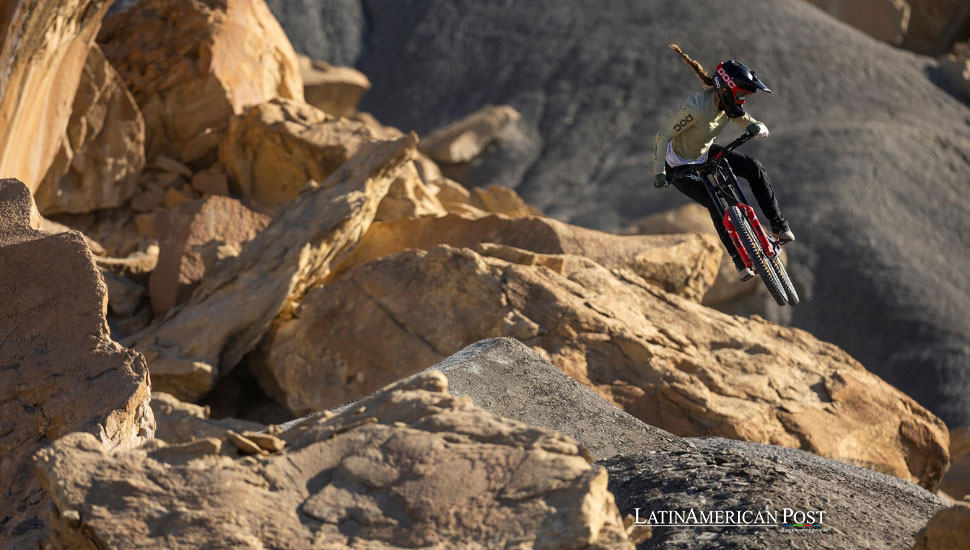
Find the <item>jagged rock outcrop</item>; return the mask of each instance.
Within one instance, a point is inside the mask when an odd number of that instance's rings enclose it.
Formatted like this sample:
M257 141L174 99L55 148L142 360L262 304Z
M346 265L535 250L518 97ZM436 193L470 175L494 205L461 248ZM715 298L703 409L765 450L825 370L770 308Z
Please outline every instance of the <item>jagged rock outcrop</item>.
M42 493L31 464L32 455L46 445L71 432L86 432L91 445L100 449L129 448L147 441L154 431L147 366L140 355L111 341L105 319L107 299L105 284L81 235L75 231L53 235L32 229L33 202L29 189L18 180L0 179L0 300L0 380L0 547L33 547L47 532L46 518L49 499Z
M634 453L598 462L610 471L610 486L622 514L635 514L635 508L640 508L640 520L649 521L651 512L657 512L656 520L671 523L672 511L681 512L682 517L694 510L694 523L701 523L699 514L722 511L721 517L710 521L731 524L757 521L758 513L767 510L776 513L775 517L761 516L764 525L757 527L700 527L678 528L653 526L653 538L637 547L641 549L679 548L690 549L736 548L774 550L780 548L904 548L927 519L946 505L939 497L914 485L895 478L797 450L715 438L687 439L695 449ZM783 525L807 522L804 514L784 516L786 508L794 512L813 511L815 520L824 527L787 527ZM734 522L724 516L726 511L735 512ZM736 513L751 512L738 521Z
M371 86L370 82L364 74L350 67L341 67L332 65L323 61L315 60L303 55L298 55L299 65L304 86L304 96L307 103L329 114L340 117L348 117L357 113L359 101L363 95Z
M699 301L711 286L717 273L720 258L719 243L715 238L699 235L651 236L619 236L569 225L550 218L532 216L511 219L500 215L487 215L476 218L451 214L442 217L422 219L402 219L394 222L373 224L355 249L334 272L338 274L373 259L387 256L408 248L430 249L439 244L476 249L480 243L495 243L541 254L567 254L584 256L608 268L620 267L629 268L648 281L665 290Z
M970 547L970 501L964 500L940 511L931 518L924 529L917 534L915 542L910 550L960 550Z
M238 255L244 245L255 237L270 221L269 217L249 210L236 199L220 196L211 196L206 198L183 203L173 210L156 218L156 228L159 236L160 250L157 266L150 276L149 285L152 307L156 315L163 314L173 307L186 301L208 272L218 262Z
M471 250L439 246L430 251L408 250L357 266L335 281L309 291L290 319L280 320L265 342L266 371L285 395L286 405L296 412L318 410L356 398L389 381L435 363L475 341L488 337L511 336L534 348L563 371L644 422L681 436L714 435L800 448L936 487L948 465L948 431L939 419L865 369L841 349L818 340L805 332L760 320L728 316L653 287L628 269L609 270L581 256L568 256L563 273L480 256ZM392 359L406 355L407 364Z
M0 177L21 179L32 191L37 189L60 147L71 113L72 104L90 48L98 31L101 21L111 2L106 0L57 0L45 3L41 10L34 1L13 0L5 3L0 24L0 117L4 128L0 135Z
M41 212L45 214L64 213L80 213L119 206L134 195L139 174L145 162L144 147L145 132L144 121L136 103L119 76L96 44L90 48L73 103L70 118L59 150L35 193L35 199Z
M211 164L221 133L230 117L248 106L262 103L277 96L297 100L303 100L303 86L295 53L281 27L262 0L145 0L106 19L98 39L108 59L121 75L137 102L146 123L146 154L150 160L163 153L187 163Z
M38 455L37 470L56 507L52 516L54 548L120 548L161 546L176 549L213 546L292 548L369 546L496 547L519 545L553 548L632 548L607 486L606 470L589 464L575 441L551 431L500 418L474 407L468 399L447 395L445 377L439 373L423 373L393 385L342 414L311 418L278 435L275 451L263 450L247 436L234 433L181 445L154 445L124 453L106 454L88 434L72 434ZM100 490L111 479L113 491Z
M281 314L289 315L308 289L326 277L354 246L369 226L390 184L412 160L416 147L416 138L413 134L395 141L368 144L320 185L306 187L298 199L284 206L269 225L245 246L239 256L223 262L219 270L206 279L181 308L133 339L137 349L146 355L155 388L191 402L212 388L215 379L229 370L262 339L271 322Z
M223 436L228 429L240 433L248 431L263 431L267 426L254 422L232 418L216 419L210 418L210 411L208 407L182 402L172 395L162 392L152 392L151 405L156 423L155 438L170 444L185 443L196 440Z
M391 221L406 218L419 218L443 216L448 212L438 199L435 187L426 185L423 181L416 166L413 164L403 169L401 175L392 182L387 194L379 206L375 221Z
M381 132L371 126L343 118L336 118L310 105L279 98L253 106L230 120L228 129L219 146L219 160L237 186L243 199L255 207L271 211L293 200L308 181L324 182L337 168L357 153L364 144L377 140L393 139L401 136L399 132Z

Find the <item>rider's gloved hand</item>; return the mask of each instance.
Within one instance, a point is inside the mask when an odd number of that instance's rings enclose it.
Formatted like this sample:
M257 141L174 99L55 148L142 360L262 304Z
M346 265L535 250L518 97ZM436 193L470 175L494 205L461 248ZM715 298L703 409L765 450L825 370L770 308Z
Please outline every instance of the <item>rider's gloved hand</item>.
M654 182L655 187L659 189L669 186L670 184L665 174L661 173L657 173L655 177L655 184Z
M746 133L751 136L757 135L761 137L767 137L769 133L767 126L761 123L756 123L749 125L746 129Z

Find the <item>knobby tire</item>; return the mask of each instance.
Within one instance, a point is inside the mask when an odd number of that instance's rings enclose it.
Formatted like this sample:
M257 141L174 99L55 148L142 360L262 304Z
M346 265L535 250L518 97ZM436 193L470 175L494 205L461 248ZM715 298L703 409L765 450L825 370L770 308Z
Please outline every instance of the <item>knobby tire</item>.
M738 207L734 206L729 209L729 217L754 268L768 289L771 295L779 305L786 305L788 302L786 294L769 264L769 260L756 239L747 217L743 215Z
M780 259L780 254L776 254L771 258L772 262L772 267L786 294L788 303L793 306L799 304L800 300L791 280L784 265Z

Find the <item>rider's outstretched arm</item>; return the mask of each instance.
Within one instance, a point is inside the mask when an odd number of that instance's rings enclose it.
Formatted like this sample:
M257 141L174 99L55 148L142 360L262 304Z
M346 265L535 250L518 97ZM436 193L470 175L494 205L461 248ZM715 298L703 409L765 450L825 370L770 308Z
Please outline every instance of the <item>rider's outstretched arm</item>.
M680 111L667 121L667 122L658 132L655 139L654 174L665 174L665 159L669 142L675 137L690 128L696 125L700 117L697 113L687 107L683 107Z

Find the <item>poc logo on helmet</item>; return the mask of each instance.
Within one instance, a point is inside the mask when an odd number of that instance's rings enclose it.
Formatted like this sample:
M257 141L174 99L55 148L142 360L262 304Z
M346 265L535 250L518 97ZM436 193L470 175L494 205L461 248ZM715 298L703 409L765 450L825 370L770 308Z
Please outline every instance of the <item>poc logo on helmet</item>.
M691 112L686 117L677 123L674 127L674 131L679 131L690 124L694 120Z
M737 87L733 80L727 73L723 68L718 68L717 72L721 77L730 89L734 90Z

